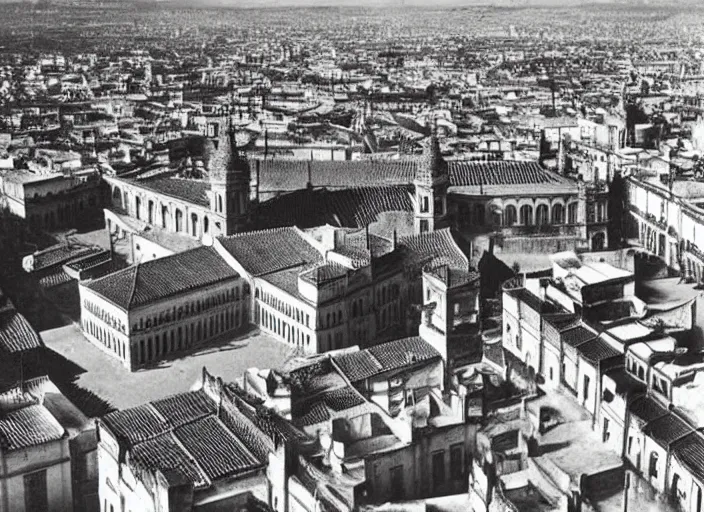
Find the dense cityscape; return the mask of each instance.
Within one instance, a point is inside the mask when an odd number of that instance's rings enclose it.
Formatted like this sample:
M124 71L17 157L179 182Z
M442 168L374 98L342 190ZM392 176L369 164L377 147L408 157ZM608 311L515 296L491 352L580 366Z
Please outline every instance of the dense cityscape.
M704 8L694 3L622 2L539 6L527 1L423 7L411 1L365 6L199 6L167 1L133 3L40 0L5 4L0 22L0 512L91 511L412 512L704 512Z

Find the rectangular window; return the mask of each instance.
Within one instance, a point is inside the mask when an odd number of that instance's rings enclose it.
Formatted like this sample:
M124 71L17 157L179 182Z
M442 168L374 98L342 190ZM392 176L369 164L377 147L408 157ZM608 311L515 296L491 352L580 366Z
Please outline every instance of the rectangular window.
M589 399L589 390L590 380L589 376L584 375L583 388L583 400L585 401Z
M424 213L428 213L429 211L429 200L427 196L423 196L422 198L421 196L421 212Z
M423 233L428 232L429 230L429 225L428 220L424 219L421 219L420 222L420 232Z
M24 476L25 510L28 512L43 512L48 510L47 481L46 475L46 470L35 472Z
M432 454L432 470L433 486L435 490L439 489L443 485L445 481L445 460L444 458L445 454L444 450L436 452Z
M629 436L627 446L627 452L630 456L631 453L633 441L633 437L631 436Z
M610 437L609 426L609 420L608 418L604 418L603 427L602 440L605 444L609 439Z
M462 443L458 443L450 446L450 475L453 480L462 480L464 479L463 452L463 447Z

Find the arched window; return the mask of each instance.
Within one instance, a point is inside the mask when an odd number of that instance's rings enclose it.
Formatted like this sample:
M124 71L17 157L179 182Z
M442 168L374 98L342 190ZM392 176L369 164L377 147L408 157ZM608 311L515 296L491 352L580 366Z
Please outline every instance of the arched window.
M571 224L576 224L578 220L578 203L574 202L568 205L568 223Z
M208 233L209 229L209 220L207 216L203 218L203 231L204 233Z
M148 223L153 225L154 221L154 212L155 206L153 201L149 199L148 204Z
M141 198L136 196L135 201L135 217L138 219L142 218L141 217L141 211L140 213L141 207Z
M181 210L176 208L175 213L175 232L179 232L183 231L183 214Z
M357 301L354 301L353 304L352 310L352 314L353 318L356 318L358 314L358 312Z
M542 204L537 207L536 212L536 225L545 225L549 223L549 214L548 205Z
M161 212L161 224L163 228L167 228L168 226L168 207L164 205L162 205Z
M504 211L504 221L506 226L512 226L516 224L517 220L517 213L516 208L512 205L507 205Z
M340 309L338 312L338 323L342 323L343 315L342 311Z
M223 200L221 195L218 195L218 211L222 213L223 211Z
M532 206L528 205L523 205L520 209L520 224L525 226L529 226L533 224L533 211Z
M191 219L191 232L192 236L198 236L198 219L197 214L193 213L192 212Z
M564 215L564 208L562 204L558 203L553 205L552 212L552 224L563 224L565 220Z

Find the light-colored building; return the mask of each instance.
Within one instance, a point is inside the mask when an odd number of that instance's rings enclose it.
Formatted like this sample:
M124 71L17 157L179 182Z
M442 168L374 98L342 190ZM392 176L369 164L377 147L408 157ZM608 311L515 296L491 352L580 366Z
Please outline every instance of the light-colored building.
M96 280L81 282L79 286L81 306L81 325L84 335L97 346L117 359L130 370L156 363L177 353L188 350L244 328L249 324L251 299L249 286L232 267L227 264L212 247L201 247L189 251L135 265Z

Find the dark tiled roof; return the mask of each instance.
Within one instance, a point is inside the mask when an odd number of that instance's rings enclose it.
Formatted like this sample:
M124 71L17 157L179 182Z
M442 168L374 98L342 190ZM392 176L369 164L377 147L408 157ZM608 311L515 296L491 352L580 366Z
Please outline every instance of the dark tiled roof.
M173 436L169 434L136 445L131 452L131 460L140 470L145 471L157 470L163 472L174 471L187 481L193 482L196 488L208 486L208 479L189 454L183 450Z
M126 310L135 307L151 303L157 300L238 277L237 272L224 261L212 247L200 247L195 249L150 261L143 264L135 265L91 282L87 282L85 286Z
M543 315L543 319L554 327L559 331L565 330L575 326L579 321L579 316L575 314L571 313L558 313L556 314Z
M29 323L24 316L16 312L13 312L0 317L0 353L17 353L26 351L41 347L43 344L39 336Z
M98 252L77 258L71 261L67 265L72 269L78 271L82 271L107 262L113 258L109 250L103 250Z
M300 409L295 416L293 421L297 425L302 427L316 424L324 422L331 418L330 414L327 408L323 403L318 402L314 402Z
M569 329L562 332L561 335L563 342L572 347L577 347L584 343L597 337L596 333L588 329L582 325L577 326Z
M437 350L420 337L417 336L393 341L372 347L367 349L370 353L379 363L383 371L388 371L397 369L405 366L432 359L441 357Z
M263 192L286 191L292 191L306 188L308 184L308 176L310 167L310 178L312 187L331 188L347 188L356 187L362 184L368 186L391 185L406 185L413 182L416 171L416 160L391 161L385 160L341 161L314 161L266 160L259 163L259 190Z
M501 367L505 367L505 363L504 352L503 348L502 343L483 343L483 354L486 359L497 365Z
M450 229L442 229L436 231L414 235L402 238L399 241L400 246L404 248L404 253L407 264L420 264L434 267L442 265L447 265L451 268L468 269L469 263L467 256L463 253L455 239Z
M334 361L351 382L356 382L378 374L384 371L380 362L367 350L360 351L333 357Z
M693 476L701 482L704 482L704 436L699 432L693 432L673 444L671 448L674 457L690 470Z
M176 437L184 447L195 459L203 469L209 479L214 480L246 471L262 465L247 449L217 418L209 416L178 428L174 433Z
M335 190L314 190L306 189L284 194L264 202L259 207L257 213L257 224L263 227L297 226L303 228L329 224L341 227L363 227L376 221L381 213L388 212L413 212L413 207L411 186L359 186L365 183L361 182L347 189Z
M296 228L279 228L268 230L245 233L228 237L218 238L222 245L247 271L253 275L258 276L309 263L319 262L323 260L322 256L309 242L305 240L302 233Z
M325 393L324 398L324 402L331 410L338 412L346 410L364 404L365 402L364 398L360 396L358 392L348 387L345 387Z
M152 402L150 403L154 408L162 417L167 418L170 424L175 427L185 424L212 414L216 411L215 404L208 397L203 390L175 395Z
M61 439L64 435L65 431L57 421L43 405L31 405L26 407L10 412L0 418L0 450L9 451L34 446Z
M621 353L601 338L597 338L590 341L584 342L577 347L578 352L586 359L595 363L621 355Z
M654 419L645 426L644 433L652 438L663 447L667 448L671 443L693 431L693 429L685 420L674 414L671 413L664 416Z
M631 414L645 423L651 422L651 421L668 413L668 409L661 405L653 399L646 396L642 396L634 399L629 405L629 410Z
M186 179L174 177L157 177L153 178L138 180L129 180L132 184L196 205L204 207L209 207L209 202L207 193L210 189L210 183L206 181Z
M449 167L450 182L452 186L506 185L516 185L558 183L563 183L562 178L542 168L537 162L505 161L478 162L470 161L450 161Z
M102 420L105 424L116 437L125 441L131 446L154 438L167 432L171 429L171 425L161 416L156 411L150 404L145 404L140 406L122 411L115 411L103 417Z
M78 246L70 246L62 244L50 247L34 254L34 272L57 265L63 264L76 258L100 252L100 249L90 247Z

